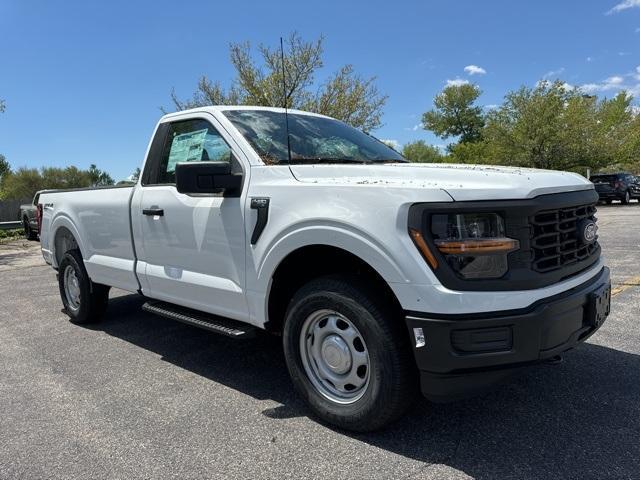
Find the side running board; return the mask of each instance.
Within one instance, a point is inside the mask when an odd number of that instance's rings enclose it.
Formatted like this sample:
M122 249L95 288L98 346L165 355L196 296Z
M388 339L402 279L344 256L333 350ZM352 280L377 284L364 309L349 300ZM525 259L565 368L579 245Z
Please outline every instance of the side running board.
M141 307L144 311L200 328L236 339L240 339L255 338L257 329L256 328L237 321L231 320L161 301L148 301Z

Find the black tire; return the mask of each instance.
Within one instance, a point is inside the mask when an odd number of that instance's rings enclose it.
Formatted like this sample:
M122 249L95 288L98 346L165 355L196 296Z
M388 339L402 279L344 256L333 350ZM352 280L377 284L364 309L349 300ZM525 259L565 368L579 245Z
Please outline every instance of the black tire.
M611 205L612 204L612 200L611 199L607 199L606 201L605 199L605 202L607 205Z
M60 263L58 273L59 290L64 308L64 312L70 317L70 321L77 324L85 324L97 322L101 320L107 308L109 292L110 287L104 285L93 283L90 279L86 271L81 254L78 250L70 250L65 253ZM77 286L74 291L79 291L79 295L77 298L77 305L67 294L65 284L73 273L77 280ZM67 274L67 269L73 269Z
M295 294L287 310L283 334L283 346L288 369L295 387L317 417L326 422L343 429L362 432L376 430L399 418L409 408L416 396L418 381L408 334L400 317L380 299L385 297L355 277L326 276L310 281ZM361 397L349 404L341 404L326 397L312 381L303 364L300 338L305 321L320 310L331 310L347 318L360 333L369 356L369 378Z
M24 220L23 218L23 223L24 235L27 240L37 240L37 232L33 231L27 218L25 218Z
M624 196L621 200L622 205L626 205L630 203L631 196L629 191L626 191Z

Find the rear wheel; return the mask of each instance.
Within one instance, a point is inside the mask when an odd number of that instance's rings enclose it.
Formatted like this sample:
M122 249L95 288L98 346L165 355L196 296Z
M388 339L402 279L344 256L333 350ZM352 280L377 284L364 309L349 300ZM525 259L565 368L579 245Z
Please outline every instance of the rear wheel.
M630 197L630 192L627 190L624 195L624 196L621 201L622 203L626 205L630 203L631 195Z
M98 322L103 316L108 304L109 287L104 285L94 283L90 280L83 263L79 250L71 250L65 253L60 263L58 276L60 293L65 312L69 316L71 321L78 324L84 324Z
M36 240L37 238L37 233L33 231L27 218L23 218L23 223L24 235L27 240Z
M286 316L283 339L286 362L295 387L316 415L326 422L348 430L369 431L377 429L400 417L407 410L415 396L417 382L411 348L401 319L394 315L392 310L378 300L381 296L354 277L344 278L330 276L313 280L299 290L291 301Z

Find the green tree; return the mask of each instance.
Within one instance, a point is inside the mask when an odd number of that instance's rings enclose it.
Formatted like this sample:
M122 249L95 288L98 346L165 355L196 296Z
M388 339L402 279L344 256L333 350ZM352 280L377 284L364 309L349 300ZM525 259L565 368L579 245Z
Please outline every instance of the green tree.
M2 179L3 175L9 171L10 171L10 166L5 157L1 154L0 155L0 180ZM4 112L5 110L5 104L4 100L0 99L0 113Z
M99 170L95 164L91 164L89 168L88 173L92 186L105 186L114 185L114 181L110 175L105 171Z
M30 198L34 195L36 191L47 189L59 189L78 188L95 186L96 172L105 173L95 168L93 171L89 170L81 170L74 166L64 167L66 168L50 167L44 167L40 169L22 167L14 171L10 171L2 177L0 184L0 197L4 199L13 199ZM103 182L106 177L102 177Z
M425 129L432 131L438 136L444 139L452 137L459 137L459 143L476 142L481 139L485 120L481 107L474 104L482 92L476 85L468 84L461 85L450 85L434 98L434 109L423 114L423 124Z
M450 154L449 157L449 161L454 163L477 164L500 164L491 153L489 143L484 140L472 143L458 143L449 147Z
M10 165L6 159L1 153L0 156L0 181L5 174L11 170Z
M438 148L428 144L423 140L418 140L416 141L405 144L402 150L402 155L412 162L421 163L439 163L445 161L446 157L442 154Z
M599 100L595 97L583 95L576 89L569 88L561 81L540 82L533 88L523 87L506 95L504 103L488 115L483 135L486 143L485 154L493 163L540 168L580 171L584 173L587 167L596 170L612 163L631 158L640 152L629 147L633 142L633 128L634 117L630 108L632 97L623 92L611 99Z
M43 185L40 173L37 169L30 169L23 167L14 172L12 170L3 176L0 190L2 199L24 199L33 197L36 191L41 190Z
M173 89L170 95L176 109L181 110L209 105L252 105L295 108L332 116L363 130L369 131L381 126L381 113L388 96L380 94L375 84L375 77L364 78L356 74L352 65L343 66L323 83L317 86L315 75L323 67L323 37L307 43L295 31L287 38L284 59L284 89L283 84L283 67L279 45L274 48L263 45L258 46L259 64L248 42L230 45L230 60L237 74L229 89L225 89L219 81L212 81L204 75L200 78L196 92L187 100L180 100Z

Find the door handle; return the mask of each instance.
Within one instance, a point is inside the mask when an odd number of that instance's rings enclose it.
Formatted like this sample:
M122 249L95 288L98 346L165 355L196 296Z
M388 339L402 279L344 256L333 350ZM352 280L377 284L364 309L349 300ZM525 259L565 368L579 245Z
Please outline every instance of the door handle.
M152 216L163 216L164 214L164 210L159 208L149 208L147 209L143 209L142 211L143 215Z

